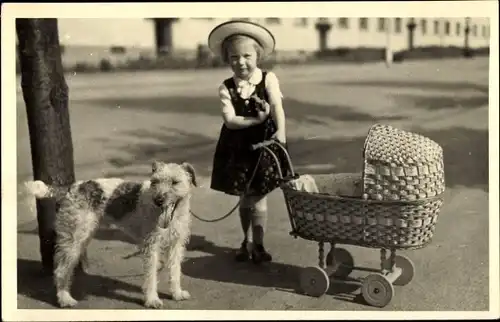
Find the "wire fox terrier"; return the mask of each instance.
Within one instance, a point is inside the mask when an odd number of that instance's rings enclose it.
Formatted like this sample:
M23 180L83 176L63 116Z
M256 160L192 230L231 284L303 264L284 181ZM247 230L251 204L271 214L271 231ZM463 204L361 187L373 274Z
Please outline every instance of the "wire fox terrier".
M190 199L192 186L196 186L196 177L194 169L189 163L176 164L154 161L150 179L142 182L133 182L115 178L101 178L93 180L79 181L66 188L50 186L41 181L31 181L26 183L29 192L38 199L55 198L57 205L57 210L55 222L56 242L54 278L57 292L57 300L60 307L74 307L78 302L71 296L71 282L74 271L80 259L85 267L87 263L86 249L102 220L106 221L126 233L136 241L144 258L145 279L143 284L144 306L151 308L161 308L163 304L158 295L157 288L159 262L163 260L168 270L170 294L174 300L183 300L191 298L189 292L181 288L181 263L184 257L185 247L190 235Z

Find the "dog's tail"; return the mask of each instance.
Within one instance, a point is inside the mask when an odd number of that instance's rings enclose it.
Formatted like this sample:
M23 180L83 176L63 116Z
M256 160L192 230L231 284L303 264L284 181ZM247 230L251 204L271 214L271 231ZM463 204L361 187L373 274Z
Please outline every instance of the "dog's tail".
M32 195L37 199L42 199L54 197L56 193L54 188L46 184L42 181L38 180L34 181L29 181L25 183L25 187L28 193Z

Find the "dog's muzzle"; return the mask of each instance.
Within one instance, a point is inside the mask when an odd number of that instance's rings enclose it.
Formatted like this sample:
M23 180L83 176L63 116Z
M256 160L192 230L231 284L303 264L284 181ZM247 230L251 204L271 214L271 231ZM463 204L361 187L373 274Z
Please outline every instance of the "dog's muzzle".
M172 220L179 201L178 200L176 201L165 202L165 201L160 202L160 205L157 204L161 209L162 207L162 212L159 219L159 223L160 227L165 228L167 228L169 224ZM154 201L155 203L156 204L156 201Z
M163 206L164 200L161 198L155 198L154 197L153 202L157 207L161 208Z

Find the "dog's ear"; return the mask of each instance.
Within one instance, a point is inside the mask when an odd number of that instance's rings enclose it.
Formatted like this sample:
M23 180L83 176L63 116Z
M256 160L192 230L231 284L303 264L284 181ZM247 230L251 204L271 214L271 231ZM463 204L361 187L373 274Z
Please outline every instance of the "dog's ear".
M161 166L161 162L155 160L154 162L153 160L152 167L152 173L155 173Z
M191 179L191 184L192 182L193 186L197 187L196 175L194 167L189 163L187 162L183 162L181 165L186 172L187 172Z

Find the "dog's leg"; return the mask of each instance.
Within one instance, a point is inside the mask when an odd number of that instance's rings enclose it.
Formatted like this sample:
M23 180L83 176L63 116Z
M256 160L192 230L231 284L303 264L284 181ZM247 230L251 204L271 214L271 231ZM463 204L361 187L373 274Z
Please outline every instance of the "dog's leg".
M85 212L72 208L61 209L56 217L55 226L57 234L57 244L54 258L55 264L54 276L58 302L61 307L72 307L78 303L71 295L71 287L74 271L79 262L83 250L86 251L86 247L97 227L96 216L93 212Z
M177 243L170 248L167 254L166 267L168 268L169 280L169 286L171 295L173 299L177 301L186 300L190 298L190 294L187 290L182 290L181 285L181 265L184 255L185 247L181 239Z
M79 269L82 271L80 272L84 274L88 273L89 267L88 250L88 246L90 243L92 239L91 236L82 244L82 248L81 252Z
M157 279L159 259L159 250L156 243L150 246L151 248L147 249L144 258L144 264L145 278L143 286L143 291L145 299L145 306L149 308L160 308L163 306L163 302L161 300L158 295L157 288L158 279Z
M62 307L74 307L78 302L72 297L70 292L72 279L74 270L80 258L81 246L78 240L74 239L71 235L66 238L59 238L57 247L54 258L56 265L54 276L57 293L58 304Z

